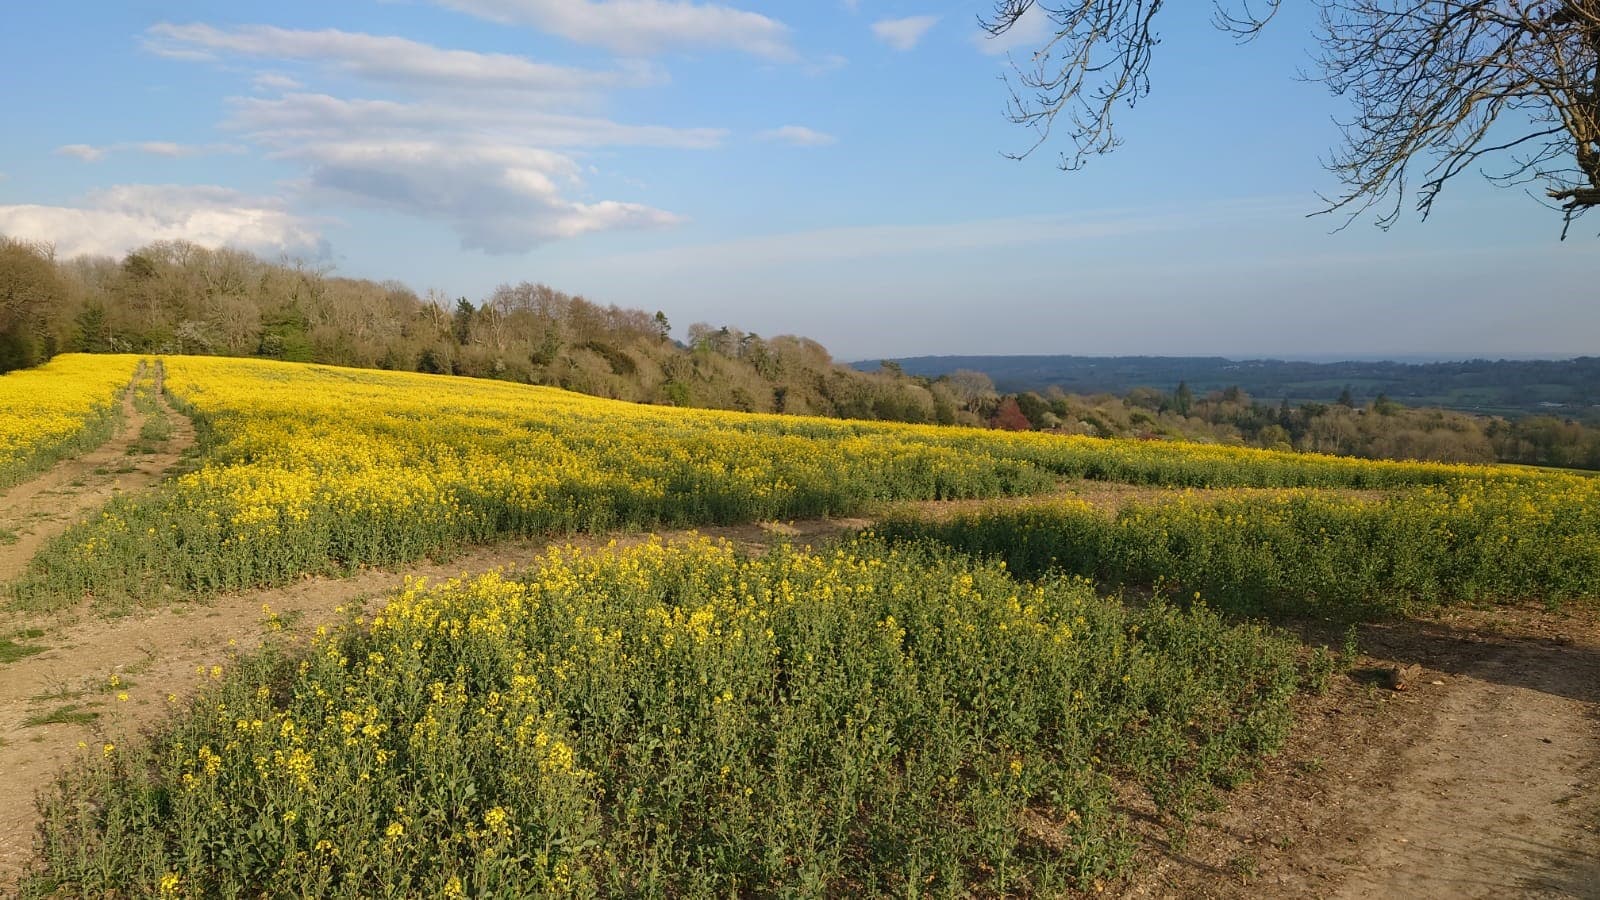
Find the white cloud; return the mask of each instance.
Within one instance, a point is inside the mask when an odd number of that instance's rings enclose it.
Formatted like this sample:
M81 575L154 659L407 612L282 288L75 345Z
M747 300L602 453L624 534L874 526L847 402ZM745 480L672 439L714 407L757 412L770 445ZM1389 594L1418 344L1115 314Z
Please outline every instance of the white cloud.
M897 19L881 20L871 25L871 30L879 40L900 51L908 51L915 48L925 35L941 18L936 15L925 15Z
M578 43L601 46L621 54L646 55L674 46L726 47L778 61L794 61L797 57L788 40L789 27L765 15L716 4L685 2L681 0L433 0L440 5L492 21L532 26Z
M581 187L580 168L570 157L549 151L490 144L471 145L455 141L367 142L350 141L312 146L291 155L310 166L310 190L372 207L387 208L449 221L461 236L463 247L493 253L523 252L539 244L602 230L669 226L682 221L678 216L640 204L614 201L580 202L563 197L564 190Z
M82 205L73 207L29 205L0 206L0 234L51 242L63 257L87 254L117 256L156 240L183 240L209 247L233 246L256 251L314 250L320 246L320 238L310 221L287 211L280 202L214 186L123 185L90 194Z
M613 71L596 71L535 62L521 56L445 49L403 38L333 30L309 31L254 25L225 30L202 24L159 24L146 31L146 47L166 56L173 50L191 51L213 61L223 54L256 58L315 62L377 82L433 89L442 88L557 93L572 93L648 82L659 77L643 66Z
M65 145L56 149L56 153L89 162L98 162L113 153L132 151L174 159L219 154L237 154L247 152L245 148L237 144L223 143L199 144L183 144L166 141L146 141L142 142L123 142L97 146L82 144Z
M814 147L830 145L837 142L837 137L804 126L787 125L761 132L757 136L762 140L785 143L797 146Z
M171 158L188 158L198 156L220 154L241 154L247 152L245 148L236 144L226 143L216 143L195 145L161 141L148 141L129 145L134 149L147 154Z
M97 162L103 159L107 154L107 149L84 144L71 144L58 147L55 152L59 155L75 158L85 162Z
M520 56L443 49L407 39L338 31L297 31L258 25L224 29L197 24L156 26L146 33L151 49L201 51L218 63L239 58L299 62L377 83L403 99L359 99L286 88L286 80L257 78L255 87L276 91L274 96L232 97L233 112L224 124L276 158L304 166L305 176L297 185L302 202L362 205L444 222L457 232L464 247L495 253L523 252L539 244L602 230L667 226L681 218L642 203L586 197L582 166L571 151L606 146L647 146L693 149L717 146L726 136L724 129L631 125L569 111L575 100L594 106L592 95L614 89L660 83L661 73L645 63L626 63L608 72L542 64Z
M381 100L348 100L323 94L291 94L277 99L245 98L234 101L235 112L228 125L248 133L255 140L287 153L311 143L390 137L405 139L421 136L459 135L468 140L486 140L520 146L643 146L701 149L718 146L727 134L724 129L626 125L603 119L543 111L531 106L474 105L463 103L427 102L406 103Z
M981 30L973 34L972 40L977 50L988 55L1002 55L1019 50L1031 53L1043 47L1051 33L1052 22L1047 12L1037 4L1028 8L1018 20L1005 32L997 37Z
M195 155L203 151L203 148L192 145L185 145L172 142L152 141L150 142L142 142L136 145L139 150L148 154L172 158L178 158Z
M305 87L304 83L293 77L282 73L264 72L255 76L252 80L252 85L256 91L264 92L292 91L301 89Z

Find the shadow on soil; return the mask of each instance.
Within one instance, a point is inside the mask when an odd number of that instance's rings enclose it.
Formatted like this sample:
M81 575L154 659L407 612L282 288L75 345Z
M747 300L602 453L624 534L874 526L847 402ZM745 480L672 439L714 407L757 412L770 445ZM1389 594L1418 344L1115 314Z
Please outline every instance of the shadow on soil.
M1567 624L1569 634L1504 634L1489 624L1474 626L1431 621L1408 620L1367 626L1361 633L1361 647L1371 655L1406 663L1419 663L1428 670L1472 677L1490 683L1548 693L1592 705L1600 704L1600 635L1576 619ZM1588 631L1587 640L1578 640L1573 635Z

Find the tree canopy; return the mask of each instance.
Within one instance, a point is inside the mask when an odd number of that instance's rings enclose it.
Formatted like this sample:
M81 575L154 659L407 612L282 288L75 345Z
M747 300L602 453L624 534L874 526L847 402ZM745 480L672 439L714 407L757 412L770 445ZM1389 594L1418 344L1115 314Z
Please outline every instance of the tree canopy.
M1562 216L1564 238L1573 220L1600 203L1600 0L1305 0L1319 8L1317 77L1354 108L1340 126L1343 141L1327 164L1341 185L1321 211L1356 218L1370 211L1382 228L1398 220L1409 196L1424 219L1444 186L1463 172L1482 167L1487 178L1505 185L1538 185L1546 202ZM1064 129L1070 148L1061 154L1062 168L1073 169L1119 145L1113 119L1119 105L1133 106L1151 91L1149 68L1159 37L1156 27L1164 0L997 0L984 26L997 37L1013 28L1024 15L1037 10L1051 21L1050 35L1026 60L1013 63L1011 118L1035 131L1039 139L1024 156ZM1242 38L1252 38L1279 13L1284 0L1217 0L1216 25Z

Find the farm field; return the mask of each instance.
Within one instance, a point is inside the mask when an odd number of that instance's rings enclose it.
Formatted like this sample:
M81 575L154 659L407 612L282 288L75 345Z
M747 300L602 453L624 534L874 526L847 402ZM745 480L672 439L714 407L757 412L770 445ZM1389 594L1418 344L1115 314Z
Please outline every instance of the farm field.
M548 389L412 374L190 357L69 357L23 376L77 385L9 393L43 436L0 458L21 472L105 441L115 427L116 394L133 381L141 432L154 444L193 421L193 448L161 484L125 491L33 551L6 591L21 646L112 635L143 618L183 628L187 610L265 608L244 626L244 647L188 647L199 671L132 720L149 728L113 736L123 674L88 672L108 700L80 698L46 733L84 744L42 805L38 847L21 883L23 895L1061 895L1149 890L1151 877L1248 889L1264 851L1229 851L1210 875L1171 872L1149 849L1228 841L1213 831L1257 779L1312 777L1307 734L1338 742L1429 693L1388 691L1362 642L1414 655L1440 637L1428 622L1469 622L1472 633L1565 634L1573 652L1553 660L1575 685L1595 665L1592 613L1600 595L1600 481L1506 467L1375 462L1184 444L1115 441L635 406ZM1594 755L1593 687L1554 690L1556 700L1528 698L1522 709L1563 717L1560 771L1585 772ZM446 570L482 547L518 541L517 570L394 588L373 571ZM69 648L0 665L71 667ZM307 602L294 616L273 602L290 590L340 603ZM696 527L751 538L733 546L682 533ZM371 604L338 585L368 578ZM588 548L536 550L541 542L577 540ZM631 534L622 547L577 537ZM1526 678L1504 688L1550 695Z
M395 564L504 536L665 527L852 514L881 501L977 498L1049 492L1063 479L1086 478L1163 486L1299 486L1373 488L1447 484L1460 477L1525 479L1514 470L1483 470L1436 464L1380 463L1203 445L1171 445L637 406L547 389L431 376L227 359L175 358L164 364L167 393L199 423L201 467L154 494L112 503L104 516L44 551L19 590L27 602L42 606L89 592L100 598L150 601L162 595L238 589L366 564Z

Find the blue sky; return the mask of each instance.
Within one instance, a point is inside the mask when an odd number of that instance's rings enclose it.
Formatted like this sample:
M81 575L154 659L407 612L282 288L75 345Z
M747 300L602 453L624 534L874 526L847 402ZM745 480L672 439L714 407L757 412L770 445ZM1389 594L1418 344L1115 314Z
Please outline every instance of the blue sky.
M1336 218L1305 218L1336 185L1319 164L1337 139L1338 100L1294 75L1310 65L1310 12L1291 8L1258 42L1240 47L1209 27L1209 4L1168 5L1151 96L1119 119L1126 146L1072 174L1055 168L1060 143L1014 162L1031 136L1004 119L1006 56L976 26L988 3L885 0L693 3L674 0L360 0L229 4L135 0L19 5L1 36L9 127L0 154L0 233L55 242L59 252L117 255L151 240L176 238L321 259L340 272L481 299L499 283L537 280L600 302L665 311L680 331L696 320L815 337L842 359L942 353L1212 354L1241 356L1578 354L1600 352L1599 243L1589 222L1558 243L1559 218L1521 193L1466 179L1446 192L1425 224L1410 215L1385 234L1364 221L1333 234ZM1018 54L1043 33L1023 25Z

